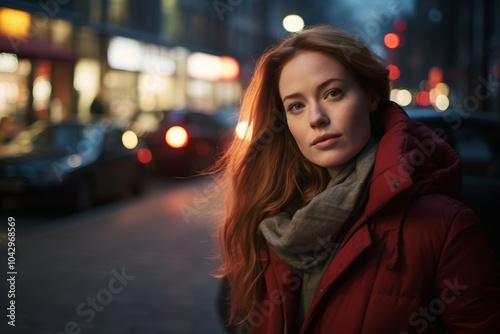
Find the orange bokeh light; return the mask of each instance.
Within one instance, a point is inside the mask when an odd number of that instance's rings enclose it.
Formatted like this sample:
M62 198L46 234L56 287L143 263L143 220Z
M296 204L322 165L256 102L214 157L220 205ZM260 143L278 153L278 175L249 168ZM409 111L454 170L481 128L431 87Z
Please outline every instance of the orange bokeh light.
M226 56L221 56L220 59L222 63L222 68L221 79L224 80L233 80L237 79L239 75L239 71L240 71L238 62L234 58Z
M440 67L434 66L429 69L428 74L428 87L427 87L429 90L435 87L437 83L442 82L443 82L443 72Z
M396 48L401 45L399 44L401 43L400 38L397 34L393 33L387 33L384 37L384 44L389 48L394 49L392 48Z
M7 8L0 8L0 34L3 34L9 36L21 38L29 36L31 27L31 14L23 11Z

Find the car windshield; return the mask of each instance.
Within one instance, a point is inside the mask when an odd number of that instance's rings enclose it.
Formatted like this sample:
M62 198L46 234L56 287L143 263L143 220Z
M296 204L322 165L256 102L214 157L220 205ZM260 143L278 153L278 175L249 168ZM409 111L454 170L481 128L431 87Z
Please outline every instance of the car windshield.
M68 152L73 152L84 149L89 149L91 145L99 145L102 139L101 136L95 135L96 128L90 125L68 124L51 126L50 126L40 131L26 131L16 138L17 143L22 145L29 144L32 151L52 151L59 152L63 151Z

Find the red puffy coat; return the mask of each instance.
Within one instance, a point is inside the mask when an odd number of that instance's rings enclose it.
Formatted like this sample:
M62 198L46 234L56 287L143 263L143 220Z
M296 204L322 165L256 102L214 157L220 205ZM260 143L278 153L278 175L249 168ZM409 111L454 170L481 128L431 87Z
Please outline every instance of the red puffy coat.
M298 316L301 288L300 273L282 261L270 250L264 253L266 297L257 303L248 322L253 328L253 333L330 333L341 334L360 333L369 334L448 333L500 334L500 265L487 245L475 214L460 201L461 173L459 158L451 147L438 138L427 128L411 120L401 108L392 103L381 115L385 133L380 142L374 168L368 202L362 215L349 231L320 282L315 297L300 329L298 322Z

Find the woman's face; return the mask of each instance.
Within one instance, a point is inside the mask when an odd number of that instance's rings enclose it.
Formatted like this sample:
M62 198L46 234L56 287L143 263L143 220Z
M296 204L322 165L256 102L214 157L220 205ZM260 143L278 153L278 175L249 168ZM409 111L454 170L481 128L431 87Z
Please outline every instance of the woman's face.
M376 109L378 102L378 98L365 94L352 75L343 65L333 58L318 52L311 52L307 51L298 54L287 63L283 67L279 81L279 91L285 111L289 129L303 155L311 162L328 170L331 176L336 175L346 163L362 150L369 140L371 134L370 121L370 112Z

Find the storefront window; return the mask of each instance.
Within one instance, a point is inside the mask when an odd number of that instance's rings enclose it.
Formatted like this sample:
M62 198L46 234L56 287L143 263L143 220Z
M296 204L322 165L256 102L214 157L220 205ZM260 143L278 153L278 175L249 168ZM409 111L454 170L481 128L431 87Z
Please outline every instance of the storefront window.
M196 79L192 79L188 81L187 92L188 98L190 104L198 108L205 110L210 110L216 108L213 97L214 91L214 81L209 81Z
M81 59L75 66L74 88L78 91L79 95L77 110L78 108L78 115L82 120L86 120L90 119L90 107L92 103L97 97L98 92L100 88L100 65L98 60L90 59Z
M136 91L137 81L137 74L133 72L114 70L109 70L104 76L104 87L106 91L107 100L105 104L109 106L108 113L116 122L126 125L128 121L130 121L137 111L137 95Z
M173 79L170 77L162 77L153 75L150 73L140 73L138 82L139 84L138 90L139 96L139 106L141 110L146 111L160 110L172 108L174 104L174 98Z
M29 60L23 59L18 59L15 54L7 53L0 53L0 118L6 116L10 116L18 122L23 122L26 114L28 97L27 78L31 69L31 64Z

